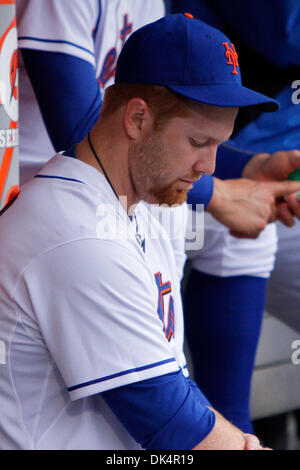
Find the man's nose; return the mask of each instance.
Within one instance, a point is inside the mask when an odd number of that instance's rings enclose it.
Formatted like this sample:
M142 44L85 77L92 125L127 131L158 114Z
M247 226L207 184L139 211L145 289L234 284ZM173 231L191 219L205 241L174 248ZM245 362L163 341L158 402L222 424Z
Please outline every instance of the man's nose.
M206 174L212 174L215 172L217 147L213 147L215 148L211 148L204 154L206 155L201 155L201 157L195 164L193 168L194 172L200 172Z

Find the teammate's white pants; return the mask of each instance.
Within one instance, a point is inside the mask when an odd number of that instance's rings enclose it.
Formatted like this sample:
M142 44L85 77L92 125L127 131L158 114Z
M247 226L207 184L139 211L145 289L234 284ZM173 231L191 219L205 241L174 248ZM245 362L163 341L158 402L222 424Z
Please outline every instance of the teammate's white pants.
M265 277L269 277L274 265L277 243L276 227L275 224L268 224L257 239L239 239L234 237L229 234L229 229L214 219L209 213L205 213L204 220L204 245L202 249L197 251L189 251L188 255L194 269L209 274L222 277L249 275ZM189 217L188 228L190 225L190 221L191 217Z
M286 227L279 222L277 223L278 237L278 249L275 266L270 279L269 283L266 308L268 312L293 328L300 331L300 221L296 221L295 226L291 228Z

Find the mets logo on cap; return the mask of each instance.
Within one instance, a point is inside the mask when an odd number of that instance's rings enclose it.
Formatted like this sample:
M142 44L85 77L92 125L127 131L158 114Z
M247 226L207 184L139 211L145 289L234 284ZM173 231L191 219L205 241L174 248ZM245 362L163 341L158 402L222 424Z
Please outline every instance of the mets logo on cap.
M228 65L232 65L233 67L232 74L238 74L237 67L239 67L238 59L238 55L235 48L234 44L231 43L231 47L230 47L228 42L224 42L222 43L225 47L225 55L228 60L227 63Z

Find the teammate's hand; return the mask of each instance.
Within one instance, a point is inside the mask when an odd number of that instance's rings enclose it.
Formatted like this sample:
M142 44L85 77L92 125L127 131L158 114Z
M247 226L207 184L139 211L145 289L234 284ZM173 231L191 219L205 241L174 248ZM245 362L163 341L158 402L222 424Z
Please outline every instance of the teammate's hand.
M274 221L278 216L278 208L276 205L276 199L283 196L300 190L300 182L290 181L281 181L263 182L253 181L244 178L233 180L220 180L215 177L214 191L213 196L206 210L211 213L217 220L229 228L231 235L240 238L256 238L269 222Z
M250 178L254 180L263 182L278 181L282 181L286 180L289 174L300 167L300 151L296 150L290 151L280 151L273 154L262 153L254 156L245 168L242 176L245 178ZM291 194L284 198L278 198L276 201L276 218L281 221L285 225L289 227L294 226L294 217L300 218L300 201L297 199L295 194Z

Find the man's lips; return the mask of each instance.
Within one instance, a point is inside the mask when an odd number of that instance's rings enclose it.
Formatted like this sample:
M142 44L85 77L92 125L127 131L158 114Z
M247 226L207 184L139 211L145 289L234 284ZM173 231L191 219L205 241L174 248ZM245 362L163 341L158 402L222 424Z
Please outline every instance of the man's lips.
M185 190L189 190L192 189L193 185L194 182L198 180L181 179L179 179L180 185L181 186L183 186Z
M186 183L192 184L196 181L198 180L193 180L183 179L179 179L182 181Z
M199 177L195 179L191 178L182 178L179 180L190 185L192 185L196 182L201 178L201 174Z

